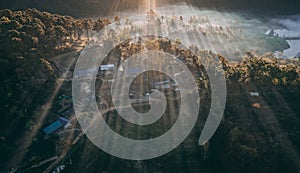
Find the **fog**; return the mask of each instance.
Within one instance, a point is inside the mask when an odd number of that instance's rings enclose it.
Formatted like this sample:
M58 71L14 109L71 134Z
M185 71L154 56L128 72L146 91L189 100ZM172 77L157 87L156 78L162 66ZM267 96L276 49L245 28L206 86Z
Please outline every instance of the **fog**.
M245 53L245 51L254 51L259 54L264 54L270 52L281 52L288 48L285 40L280 37L271 37L265 34L267 30L286 27L290 31L297 31L297 26L298 18L286 20L287 19L268 18L267 21L254 16L235 12L220 11L208 9L201 9L188 5L185 3L178 3L173 5L155 6L152 4L144 5L144 9L140 9L135 11L123 12L116 12L111 14L111 16L118 15L122 18L130 18L136 21L135 16L146 14L147 10L152 9L156 12L158 18L162 19L162 15L166 20L162 23L161 28L162 32L166 32L173 38L177 36L181 39L187 39L183 41L190 44L185 46L193 46L197 45L199 49L210 50L216 53L219 53L229 59L240 60ZM169 27L170 23L173 19L179 22L176 28ZM294 56L294 54L287 51L284 57ZM292 50L294 46L294 42L289 42ZM143 21L139 21L141 24Z

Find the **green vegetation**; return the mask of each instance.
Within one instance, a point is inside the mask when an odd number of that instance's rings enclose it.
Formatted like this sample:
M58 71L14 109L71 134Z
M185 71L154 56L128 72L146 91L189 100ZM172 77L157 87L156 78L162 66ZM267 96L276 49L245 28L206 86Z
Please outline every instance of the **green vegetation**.
M179 153L184 155L186 160L181 160L179 164L186 166L185 171L202 168L207 164L211 172L259 172L297 172L299 160L298 154L300 150L299 140L300 113L298 104L300 100L300 68L299 59L277 59L271 52L264 55L259 55L254 52L246 52L239 62L229 61L221 55L216 55L209 51L202 50L198 51L194 55L189 49L180 47L180 41L170 41L164 38L146 38L144 45L136 44L132 44L128 46L129 41L117 47L112 51L114 56L122 54L125 60L131 55L144 50L162 50L178 57L182 57L182 61L188 66L190 70L196 72L197 80L200 89L200 93L203 98L208 97L201 100L201 116L208 112L210 103L209 94L208 78L203 67L203 64L209 65L216 62L208 57L218 57L225 71L227 82L227 100L224 120L216 133L209 143L206 154L202 154L204 161L199 158L195 159L200 163L195 165L189 159L195 155L196 147L195 142L199 136L202 126L198 122L196 126L200 128L194 131L178 151L174 151L175 155ZM128 136L135 137L140 136L142 138L151 136L151 133L162 134L161 129L156 129L153 125L141 130L128 130L125 133L133 133ZM131 128L114 116L117 113L113 112L107 116L116 118L110 121L113 129L120 124L127 129ZM159 169L168 171L173 170L171 161L165 161L166 166ZM249 92L259 92L259 97L251 96ZM167 158L173 156L166 156L155 161L159 162ZM146 161L145 165L151 165L152 161ZM155 170L158 166L153 166L148 170ZM162 127L167 127L169 124L164 123ZM117 131L124 135L124 131Z
M1 119L0 126L3 127L0 136L0 153L2 153L0 159L0 168L4 161L10 158L14 151L17 147L16 140L27 132L29 132L40 125L34 123L38 116L34 114L40 107L48 102L57 84L56 80L60 74L58 69L51 59L56 56L67 52L74 51L84 45L87 39L82 36L85 29L92 29L98 31L110 22L106 19L99 19L95 21L88 19L89 27L86 28L86 19L75 19L69 16L63 16L46 12L42 12L35 9L28 9L23 11L0 10L0 104L0 109Z
M178 157L177 153L178 149L173 152L177 159L181 157L183 164L182 169L192 170L189 166L199 167L199 163L203 163L213 172L274 172L296 172L300 160L296 157L300 151L300 96L299 59L283 60L275 58L272 54L257 55L253 52L246 52L241 62L232 62L220 55L216 55L209 51L204 50L196 51L195 56L189 49L180 47L180 41L170 41L164 38L149 38L144 46L149 50L162 50L183 58L188 67L200 75L195 75L202 95L206 96L202 102L203 112L209 112L209 83L208 78L203 67L203 63L215 63L205 57L218 57L225 71L227 80L227 102L224 120L212 140L204 148L206 156L202 158L192 154L196 151L200 153L196 142L201 130L201 123L197 123L195 130L182 146L188 154ZM54 56L74 50L89 39L92 32L98 32L111 21L105 19L75 19L69 16L62 16L39 11L33 8L23 11L0 10L0 106L1 124L2 129L0 135L0 170L17 150L17 138L36 128L35 120L40 116L33 113L47 103L54 90L59 74L58 69L51 60ZM44 141L34 141L29 152L29 161L35 163L48 157L54 152L55 138ZM116 47L112 55L125 58L140 51L146 50L140 45L127 42ZM145 163L149 170L168 170L177 168L169 165L177 163L167 160L172 154ZM120 169L130 167L128 161L119 161ZM252 97L248 94L253 91L259 92L260 97ZM34 146L40 144L50 149L46 151ZM166 167L158 163L166 163ZM115 17L116 22L120 19Z

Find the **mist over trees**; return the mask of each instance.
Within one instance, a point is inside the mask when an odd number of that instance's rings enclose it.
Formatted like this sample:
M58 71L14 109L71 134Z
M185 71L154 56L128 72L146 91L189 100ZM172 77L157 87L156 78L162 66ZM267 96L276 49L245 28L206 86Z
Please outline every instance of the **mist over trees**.
M213 172L257 172L275 172L292 171L296 169L291 160L276 141L276 133L272 131L274 127L267 127L261 122L260 118L268 115L259 110L260 104L253 105L252 100L249 96L249 91L255 90L259 92L269 108L273 111L283 129L287 132L287 136L299 153L300 147L299 127L300 123L299 97L300 91L299 60L279 60L271 54L257 55L253 52L246 52L242 58L241 62L230 62L221 55L217 55L205 50L199 50L195 56L187 49L178 47L180 41L172 42L165 39L149 40L146 45L148 49L161 50L183 57L188 66L197 70L202 69L203 57L218 57L225 71L228 90L227 106L225 112L225 118L216 134L209 144L207 161ZM32 119L32 112L35 108L26 97L41 88L37 87L42 84L42 89L36 95L34 103L42 105L46 103L57 79L56 66L52 63L51 58L66 52L74 51L74 47L89 40L93 32L98 32L111 22L107 19L76 18L43 12L36 9L28 9L23 11L0 10L0 110L1 120L0 125L7 128L0 135L0 168L16 149L15 139L27 131L26 123ZM116 48L115 55L129 56L143 49L141 45L125 43ZM238 122L241 115L248 115L250 121L248 126ZM207 78L197 78L197 84L204 87L209 82ZM284 104L280 105L275 98L281 98ZM256 132L248 127L258 128ZM205 62L210 64L215 62L209 60ZM119 20L119 16L114 18L115 22Z
M31 78L34 76L37 78L41 78L45 77L44 74L38 74L42 76L36 76L31 73L29 69L25 70L29 73L28 76L19 73L21 71L17 68L23 63L27 63L32 64L32 69L34 72L34 62L42 61L46 62L48 58L52 57L56 54L70 50L77 42L81 40L83 33L86 32L87 39L90 37L88 32L92 30L99 31L110 21L98 19L95 21L91 19L75 19L69 16L62 16L55 14L51 14L47 12L42 12L35 9L28 9L24 11L17 11L13 12L9 10L0 10L0 27L1 31L0 36L1 37L0 44L2 68L1 69L0 77L4 79L11 78L13 73L12 69L15 69L15 76L19 78ZM48 75L50 75L51 67L46 67L49 71ZM7 68L12 65L15 68Z

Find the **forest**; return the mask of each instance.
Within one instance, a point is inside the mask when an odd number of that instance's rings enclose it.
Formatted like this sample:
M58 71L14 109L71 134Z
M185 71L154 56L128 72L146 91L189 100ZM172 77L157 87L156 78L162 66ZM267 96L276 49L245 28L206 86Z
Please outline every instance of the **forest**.
M247 51L241 58L241 62L231 61L221 55L205 50L200 50L194 55L187 49L178 46L176 42L170 42L160 38L148 41L147 47L156 50L161 50L184 57L185 62L189 62L189 67L201 71L203 67L203 59L208 56L217 56L225 72L227 84L227 100L224 118L217 132L209 143L208 148L203 148L208 155L204 162L211 172L255 172L259 173L270 172L295 172L300 171L299 159L300 147L300 109L299 105L300 99L300 64L299 59L278 59L271 53L260 55L252 51ZM61 54L76 51L81 48L90 40L92 33L97 33L106 26L120 19L117 16L111 19L101 18L97 19L87 18L75 18L32 9L22 10L23 11L0 10L0 113L1 117L0 146L0 170L5 167L6 162L18 148L16 144L17 139L33 130L30 124L39 116L34 113L40 106L46 104L54 90L58 78L61 73L51 58ZM139 46L126 43L115 49L115 55L127 57L143 49ZM204 86L208 78L197 78L199 86ZM259 92L260 98L255 98L248 94L253 91ZM214 63L209 61L204 61L206 63Z
M0 102L1 126L5 128L1 132L1 163L8 158L17 146L13 142L21 136L29 129L28 124L31 124L32 114L37 107L46 103L49 99L49 95L54 89L59 72L56 66L51 60L51 58L64 53L76 50L81 44L85 44L89 39L80 37L84 32L88 35L90 30L98 31L111 22L106 19L99 19L95 20L89 19L75 19L69 16L63 16L46 12L42 12L35 9L28 9L23 11L0 10L0 87ZM12 128L16 128L12 132Z

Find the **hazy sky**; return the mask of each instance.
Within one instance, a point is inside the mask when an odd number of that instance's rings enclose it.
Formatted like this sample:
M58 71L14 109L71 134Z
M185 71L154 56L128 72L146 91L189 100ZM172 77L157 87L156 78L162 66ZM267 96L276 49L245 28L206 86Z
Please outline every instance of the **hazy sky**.
M17 10L29 8L35 8L61 14L67 14L75 17L98 16L105 16L110 14L116 11L130 11L137 10L143 7L147 1L145 0L87 0L1 0L0 9L7 8ZM231 10L239 10L252 12L257 13L264 15L271 15L294 14L300 14L300 0L156 0L158 1L150 0L155 3L156 2L162 4L172 4L176 2L186 2L195 6L202 8L207 8Z

